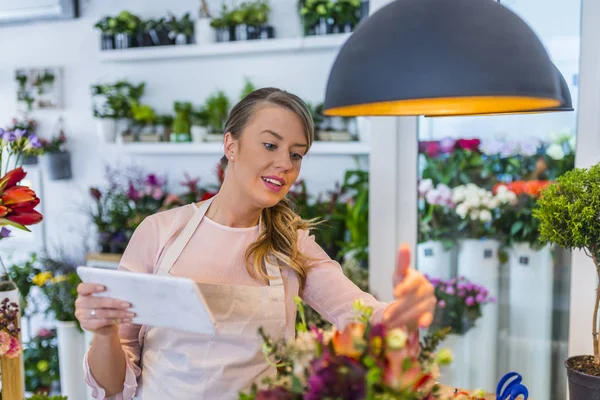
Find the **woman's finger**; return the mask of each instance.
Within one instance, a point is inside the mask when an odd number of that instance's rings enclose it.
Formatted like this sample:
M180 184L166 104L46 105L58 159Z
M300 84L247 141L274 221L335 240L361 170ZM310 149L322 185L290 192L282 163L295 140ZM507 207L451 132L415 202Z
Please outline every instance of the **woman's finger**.
M85 319L89 320L98 319L124 319L133 318L135 315L135 313L129 311L116 309L104 309L100 308L96 309L88 309L85 308L76 310L75 314L80 321Z
M409 308L404 307L400 305L396 308L391 309L385 316L385 322L392 326L402 326L412 322L419 321L425 314L430 313L435 309L436 300L434 299L428 299L416 304ZM427 319L423 322L427 322Z
M130 308L131 304L127 302L117 299L106 297L84 296L79 296L75 304L76 308L97 309L103 308L106 309L123 309Z
M77 293L80 295L87 296L92 294L101 292L105 291L105 287L102 285L95 284L91 283L80 283L77 287Z
M132 320L126 319L92 319L90 320L86 320L82 324L82 328L89 331L95 331L100 329L106 327L113 325L117 325L121 323L127 323Z

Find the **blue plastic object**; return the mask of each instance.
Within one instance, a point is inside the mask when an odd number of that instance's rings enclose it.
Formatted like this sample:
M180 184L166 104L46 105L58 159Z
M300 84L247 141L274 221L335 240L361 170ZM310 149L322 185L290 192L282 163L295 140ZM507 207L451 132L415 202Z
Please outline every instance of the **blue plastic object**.
M497 400L517 400L520 395L523 395L523 400L527 400L529 395L528 389L521 383L522 379L521 375L515 372L510 372L505 374L499 382L496 389L496 396Z

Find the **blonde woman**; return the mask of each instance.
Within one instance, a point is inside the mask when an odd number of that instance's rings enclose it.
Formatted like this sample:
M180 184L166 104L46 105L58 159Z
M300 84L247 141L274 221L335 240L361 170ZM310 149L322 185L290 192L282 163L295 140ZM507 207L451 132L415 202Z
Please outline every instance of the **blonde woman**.
M94 398L101 399L116 395L117 399L167 399L188 400L237 399L239 391L247 389L251 383L276 372L266 362L261 350L262 341L256 330L261 327L274 338L294 337L296 308L293 298L298 295L331 323L342 329L351 316L353 301L360 298L374 309L373 320L394 327L417 323L424 328L432 322L435 299L431 285L421 274L411 269L395 287L396 302L383 303L363 292L344 276L338 263L330 259L309 234L311 225L293 212L285 196L298 177L303 158L310 149L314 136L314 125L307 106L295 95L273 88L262 88L251 93L233 108L225 127L223 165L227 168L220 192L210 200L159 213L145 219L135 232L122 258L119 270L189 277L198 283L217 322L219 333L212 336L188 333L169 329L131 324L132 315L120 300L91 296L98 291L94 284L80 284L75 313L83 328L94 333L94 339L84 361L86 381L93 389Z

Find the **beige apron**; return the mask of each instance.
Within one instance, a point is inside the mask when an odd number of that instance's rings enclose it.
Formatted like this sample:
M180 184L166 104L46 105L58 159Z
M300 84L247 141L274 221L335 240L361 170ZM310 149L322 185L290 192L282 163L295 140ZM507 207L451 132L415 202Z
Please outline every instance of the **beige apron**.
M252 383L265 377L275 375L276 371L266 363L262 350L262 342L257 329L262 326L265 332L275 339L283 337L286 323L284 289L280 269L270 263L266 267L269 275L275 277L269 281L269 286L258 286L198 284L216 320L217 333L213 335L191 333L159 327L148 327L144 342L141 357L142 371L135 399L145 400L188 400L238 399L238 392L248 389ZM159 266L157 274L168 275L179 256L200 223L213 199L203 203L166 252ZM227 249L206 249L206 251L227 251ZM197 266L202 269L211 266Z

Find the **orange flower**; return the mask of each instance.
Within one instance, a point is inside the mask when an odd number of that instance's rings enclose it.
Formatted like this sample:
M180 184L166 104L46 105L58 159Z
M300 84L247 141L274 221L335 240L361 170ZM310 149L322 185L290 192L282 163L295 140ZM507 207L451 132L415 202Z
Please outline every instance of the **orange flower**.
M386 355L388 362L385 369L383 378L386 385L388 385L399 391L405 390L414 391L418 390L428 383L433 378L429 373L424 373L419 362L414 358L407 357L407 351L404 349L395 351L388 351ZM407 365L407 360L410 360L410 364Z
M350 322L342 332L336 331L332 337L332 341L334 348L336 354L350 357L355 359L359 358L362 352L359 348L364 341L364 333L366 328L364 324L357 322Z
M0 179L0 226L6 225L10 225L20 229L28 231L26 226L38 223L43 219L42 215L33 209L41 202L33 190L25 186L18 186L17 183L21 181L26 175L22 168L18 168L7 173L4 177Z
M524 189L525 193L529 195L534 197L538 197L543 189L544 189L548 186L550 182L548 181L544 181L534 180L532 181L527 181Z
M4 177L0 179L0 192L2 192L5 188L9 188L15 185L25 178L26 172L20 167L15 169L8 172Z
M3 206L13 205L13 207L25 204L32 202L36 199L36 195L34 191L27 187L23 186L14 186L8 188L0 197L0 201Z

